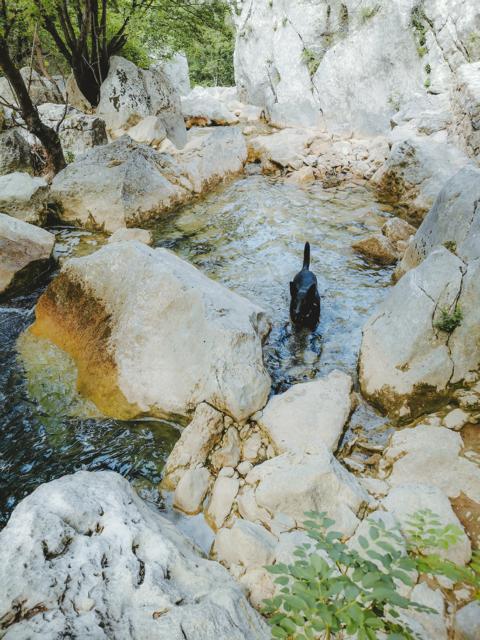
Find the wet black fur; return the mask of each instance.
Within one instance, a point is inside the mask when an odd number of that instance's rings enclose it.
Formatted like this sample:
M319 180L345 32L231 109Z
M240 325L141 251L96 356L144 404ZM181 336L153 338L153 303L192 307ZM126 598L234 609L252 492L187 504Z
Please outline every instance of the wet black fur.
M320 316L320 297L318 291L316 275L309 270L310 264L310 244L307 242L304 249L304 261L302 269L290 283L291 302L290 303L290 316L293 323L297 328L305 328L314 330L318 324Z

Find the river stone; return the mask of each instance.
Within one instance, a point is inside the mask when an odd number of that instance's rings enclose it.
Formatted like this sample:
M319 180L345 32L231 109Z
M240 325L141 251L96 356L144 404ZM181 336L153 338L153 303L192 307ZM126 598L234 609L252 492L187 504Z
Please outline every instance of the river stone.
M358 253L378 264L384 265L388 265L396 263L399 257L395 247L387 237L381 233L375 233L364 238L352 244L352 248Z
M136 124L146 116L157 116L161 119L170 140L179 148L183 147L186 142L186 132L181 109L180 96L164 72L158 67L147 70L141 69L131 62L119 56L111 56L110 61L109 72L100 89L100 100L96 111L106 122L107 128L116 138L119 131L125 131Z
M255 499L258 506L268 511L272 517L279 513L292 517L300 527L306 518L305 513L311 511L326 512L335 522L335 529L351 536L358 523L357 514L369 501L368 495L360 486L355 477L342 467L325 445L309 452L288 452L274 458L254 467L247 477L247 482L255 487Z
M352 380L350 376L336 369L325 377L290 387L285 393L272 397L258 419L258 424L270 439L278 454L288 451L301 451L324 444L332 451L336 449L352 408L351 392L352 388Z
M174 489L185 472L190 468L194 468L205 465L207 458L214 446L220 439L224 430L224 415L206 403L201 403L197 407L190 423L182 432L167 460L164 467L162 485L165 489L170 490Z
M400 241L407 241L410 237L416 233L416 228L401 218L394 217L386 221L382 228L382 232L392 243L396 243Z
M208 93L204 91L202 87L196 87L186 96L181 98L182 111L185 119L187 128L197 125L203 126L218 125L223 126L236 124L239 120L227 107L224 103Z
M17 219L5 214L0 213L0 294L10 293L25 284L30 283L46 272L51 264L51 258L56 236L45 230Z
M480 503L480 476L477 465L460 455L464 442L459 434L445 427L425 425L419 425L414 428L401 430L394 433L384 453L384 460L393 467L388 481L391 486L398 486L411 482L434 485L440 489L450 498L458 498L462 493L475 502ZM431 446L431 442L435 442L435 447Z
M360 357L360 382L363 393L372 401L393 416L416 415L428 410L446 396L448 385L461 381L471 371L476 371L480 365L480 326L478 322L478 303L474 302L476 294L478 300L480 264L478 260L467 268L464 262L445 248L441 247L430 253L426 260L402 277L373 315L364 328ZM442 310L446 309L451 313L458 304L464 313L462 323L450 334L438 328Z
M445 617L445 601L440 588L432 589L424 581L414 586L409 595L410 600L429 608L433 612L417 611L412 609L400 611L400 619L415 635L419 640L448 640L449 636L446 618Z
M234 564L240 565L245 568L262 567L273 563L277 539L261 525L241 519L237 519L231 528L223 528L218 531L213 548L213 557L228 567Z
M387 511L393 514L400 524L401 533L405 534L410 527L409 521L414 514L422 510L428 509L434 513L443 525L451 524L458 528L461 532L457 541L446 549L436 549L426 550L464 566L471 560L471 547L469 539L453 510L447 497L441 490L436 487L426 484L409 483L396 487L390 491L387 497L383 499L382 504Z
M33 173L31 150L29 145L19 132L13 128L0 134L0 176L18 171L19 172Z
M46 214L48 189L48 185L45 179L40 177L32 177L28 173L20 172L13 172L0 177L0 211L4 212L26 222L37 223L42 222Z
M241 172L246 158L246 145L240 130L219 127L189 134L188 143L183 151L174 157L137 143L128 136L124 136L107 145L96 147L69 165L54 178L51 189L51 194L58 207L61 220L66 223L78 222L84 225L93 225L111 232L126 226L135 226L169 212L178 206L189 202L197 195L212 188L226 177Z
M455 409L450 412L444 417L443 422L444 426L450 429L457 431L461 430L469 421L471 415L460 409Z
M238 434L238 430L234 427L230 427L227 431L222 446L211 457L211 463L214 469L218 471L223 467L229 467L233 468L236 467L240 459L240 439Z
M457 611L454 622L455 636L456 640L477 640L480 636L480 601L473 601Z
M445 183L470 161L464 153L453 145L433 140L427 137L414 136L395 143L392 147L390 155L386 162L377 172L372 179L382 199L392 203L402 209L409 222L417 223L421 221L432 206Z
M112 234L108 240L108 243L112 243L128 241L138 241L143 243L149 246L151 246L153 242L152 234L149 230L137 228L121 228L116 231Z
M218 476L213 487L209 504L205 512L205 516L207 520L215 530L221 529L226 519L230 513L233 505L233 502L239 490L239 482L238 478L222 476Z
M272 163L280 168L289 167L293 169L300 169L303 165L303 157L307 155L307 147L314 140L315 136L312 132L300 129L286 129L276 133L251 137L248 141L248 159L251 163L260 161L264 164L268 162Z
M157 148L167 136L165 127L161 119L157 116L147 116L127 131L128 135L135 141L142 144L146 144Z
M445 245L464 261L469 262L478 258L480 253L480 169L472 164L465 167L447 182L441 191L434 205L417 231L399 266L399 275L417 266L437 247Z
M200 467L193 469L188 469L178 483L174 493L173 506L187 514L192 515L199 513L202 508L202 504L208 489L210 481L210 472L204 467Z
M270 388L270 379L263 365L262 342L270 328L265 313L257 306L205 276L193 266L164 249L152 249L139 242L123 242L106 245L89 256L68 260L36 305L36 320L31 330L35 335L48 338L72 356L78 368L78 388L83 395L94 401L105 415L124 419L148 415L189 417L199 403L207 402L241 422L265 405Z
M40 637L48 640L69 635L79 638L155 638L159 640L210 640L214 637L242 640L268 639L270 635L260 616L249 606L240 588L219 564L202 558L190 542L170 523L138 497L124 478L114 472L80 472L40 486L16 507L7 525L0 534L0 559L3 567L9 567L0 583L0 616L6 638Z

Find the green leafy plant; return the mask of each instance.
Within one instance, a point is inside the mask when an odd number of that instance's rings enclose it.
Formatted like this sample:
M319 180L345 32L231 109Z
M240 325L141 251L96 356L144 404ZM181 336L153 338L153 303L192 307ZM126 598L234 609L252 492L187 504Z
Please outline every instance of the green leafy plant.
M377 3L377 5L370 7L365 7L361 10L361 14L360 15L362 23L365 23L371 19L379 12L381 7Z
M317 70L320 64L321 60L321 56L316 52L308 48L304 48L302 54L302 59L308 69L310 76L313 77Z
M331 529L335 523L323 513L307 513L308 520L303 524L311 541L294 550L296 560L290 564L277 564L266 568L274 575L278 590L277 595L266 601L264 611L272 627L272 637L296 640L331 639L351 635L360 640L374 640L380 636L393 640L414 640L416 637L401 614L409 610L433 613L430 609L399 594L399 584L414 587L413 575L420 571L450 577L454 580L471 584L478 580L478 568L460 567L431 553L431 549L446 548L457 541L461 530L451 525L443 526L430 511L422 511L412 516L406 538L398 532L388 528L382 520L369 520L368 536L358 535L357 545L350 545L341 540L343 535Z
M434 326L438 329L442 331L447 333L451 333L459 326L460 326L463 319L463 313L461 307L457 304L452 312L448 307L441 308L440 313L440 319L436 322Z
M420 3L414 7L411 13L411 26L413 30L417 45L417 52L419 57L423 57L428 53L428 49L426 45L426 37L428 21L423 7L423 3Z
M75 154L71 151L65 151L64 154L67 164L73 163L75 160Z
M452 240L448 240L443 243L443 246L453 253L456 253L457 248L457 244L456 242Z

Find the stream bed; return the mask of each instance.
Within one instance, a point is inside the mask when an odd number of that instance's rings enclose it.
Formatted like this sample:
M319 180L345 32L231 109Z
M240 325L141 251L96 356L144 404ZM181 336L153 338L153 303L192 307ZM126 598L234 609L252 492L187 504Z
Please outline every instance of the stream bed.
M362 325L385 294L391 278L391 269L369 265L351 250L352 242L378 229L392 213L376 202L370 190L361 183L347 183L325 190L318 182L307 188L294 187L276 179L253 174L226 184L195 204L185 207L152 227L155 246L167 247L197 266L205 273L265 308L272 319L273 328L265 347L266 365L272 377L272 392L279 393L296 383L324 375L337 367L355 376ZM173 423L158 420L124 422L100 417L93 412L91 418L71 410L77 401L74 374L67 367L63 373L52 369L47 358L38 363L37 382L33 390L31 380L27 381L17 351L17 339L33 319L34 306L46 283L35 291L0 304L0 527L5 523L16 503L41 483L80 469L114 469L131 479L143 497L161 503L156 488L165 460L179 436L179 428ZM322 308L320 324L314 334L298 334L292 331L288 319L289 281L301 267L304 243L308 240L312 247L312 268L318 277ZM352 418L344 442L356 431L361 430L374 441L384 440L386 420L361 401ZM57 230L57 253L81 255L96 249L105 239L83 231Z

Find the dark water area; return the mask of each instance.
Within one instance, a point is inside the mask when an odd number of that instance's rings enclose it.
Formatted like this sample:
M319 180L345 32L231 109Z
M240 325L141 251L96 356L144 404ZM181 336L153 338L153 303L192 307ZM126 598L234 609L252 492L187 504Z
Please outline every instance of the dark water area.
M370 265L352 251L351 242L377 230L391 214L376 203L371 192L362 184L346 184L326 191L318 184L302 189L260 176L247 176L222 187L198 202L182 209L153 227L156 246L165 246L199 267L203 272L265 308L272 319L273 328L265 348L266 365L272 377L274 393L282 392L292 384L324 375L337 367L356 377L356 366L363 324L384 295L390 283L391 270ZM35 345L22 343L22 334L32 322L34 306L46 283L31 293L0 304L0 526L4 525L15 505L41 483L80 469L112 469L129 478L144 497L161 504L157 488L164 462L179 436L179 429L175 424L162 421L119 421L102 417L93 405L79 398L75 391L75 369L67 357L59 369L57 348L32 354ZM322 301L321 321L316 333L299 335L291 330L288 317L288 282L301 266L303 246L306 239L312 244L312 268L317 274ZM86 254L98 248L106 239L86 231L57 230L57 257ZM347 437L359 426L374 438L381 437L384 419L362 402L352 418ZM19 352L27 349L35 366L27 377Z

